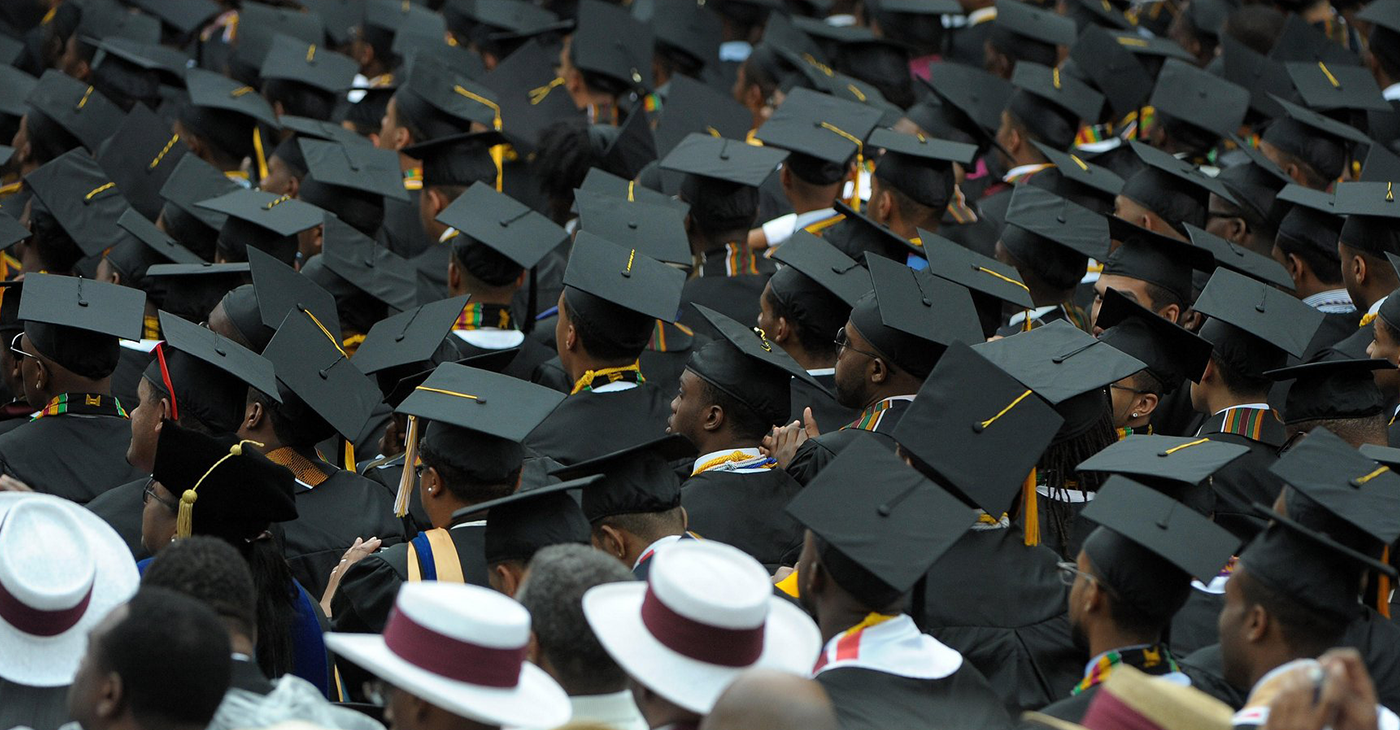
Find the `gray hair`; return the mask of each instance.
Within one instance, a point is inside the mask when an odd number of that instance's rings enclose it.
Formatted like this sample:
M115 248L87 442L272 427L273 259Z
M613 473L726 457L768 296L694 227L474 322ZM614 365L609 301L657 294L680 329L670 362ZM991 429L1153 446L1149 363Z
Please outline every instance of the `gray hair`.
M514 597L531 612L533 631L542 656L563 688L571 695L599 694L620 691L626 687L627 675L600 645L583 614L582 597L587 590L597 585L634 580L632 572L616 560L590 547L566 543L541 549L531 560L526 578Z

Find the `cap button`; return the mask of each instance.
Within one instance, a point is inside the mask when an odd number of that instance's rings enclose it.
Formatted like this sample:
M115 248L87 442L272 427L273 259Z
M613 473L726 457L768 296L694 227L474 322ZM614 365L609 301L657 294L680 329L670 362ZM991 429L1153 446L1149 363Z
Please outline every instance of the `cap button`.
M982 422L976 421L971 424L972 431L975 433L981 433L984 431L985 427Z
M638 226L637 222L633 221L629 221L627 225L629 229L633 229L634 230L638 228Z
M506 229L509 225L509 221L505 219L498 220L499 226Z

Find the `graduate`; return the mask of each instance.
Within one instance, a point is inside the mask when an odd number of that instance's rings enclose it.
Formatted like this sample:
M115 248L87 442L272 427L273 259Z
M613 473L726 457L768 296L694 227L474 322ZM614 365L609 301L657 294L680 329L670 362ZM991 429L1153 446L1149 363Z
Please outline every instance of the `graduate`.
M1005 225L996 244L995 256L998 261L1015 268L1029 291L1035 307L1012 315L997 334L1004 336L1032 329L1056 321L1065 321L1085 331L1090 329L1090 315L1075 302L1075 293L1091 259L1103 260L1109 249L1108 225L1104 217L1036 186L1020 186L1010 195Z

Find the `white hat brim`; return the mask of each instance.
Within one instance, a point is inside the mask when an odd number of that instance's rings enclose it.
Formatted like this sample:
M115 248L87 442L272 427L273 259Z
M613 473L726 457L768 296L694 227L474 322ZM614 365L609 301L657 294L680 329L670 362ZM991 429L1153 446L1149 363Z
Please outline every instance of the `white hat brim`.
M556 727L568 722L572 714L572 706L566 693L546 672L528 661L524 663L519 683L514 688L491 688L448 679L409 663L387 648L381 635L363 634L327 633L324 639L329 649L398 688L457 715L490 725L536 727Z
M822 645L819 629L802 610L780 598L772 597L766 622L763 652L755 663L744 667L729 667L702 662L683 655L665 646L652 635L642 623L641 608L647 589L647 583L627 582L601 585L589 590L583 597L584 614L601 644L630 676L680 707L702 715L708 714L720 695L739 674L752 667L768 668L804 676L809 675Z
M81 619L65 632L52 637L40 637L22 632L0 619L0 679L36 687L56 687L70 684L86 651L89 631L115 608L129 600L139 586L139 575L131 552L123 539L101 518L81 505L51 495L30 493L0 492L0 521L19 500L44 499L63 504L82 527L96 562L93 588L89 603ZM48 539L60 539L57 534Z

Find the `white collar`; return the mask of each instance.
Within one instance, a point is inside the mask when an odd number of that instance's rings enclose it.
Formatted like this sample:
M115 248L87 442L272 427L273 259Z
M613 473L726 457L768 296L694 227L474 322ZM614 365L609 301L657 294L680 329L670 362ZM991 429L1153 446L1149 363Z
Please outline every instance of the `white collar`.
M487 327L483 327L473 330L454 330L453 334L462 340L474 346L488 350L504 350L517 347L524 341L525 336L523 332L513 329L503 329Z
M808 369L807 373L812 376L819 376L834 375L835 369L834 367L824 368Z
M1053 166L1053 163L1032 163L1017 166L1012 168L1003 175L1003 180L1008 182L1014 180L1023 175L1030 173L1039 171Z
M465 522L452 525L447 529L452 530L467 527L483 527L487 524L487 520L475 520L473 521Z
M1390 101L1395 101L1400 100L1400 83L1395 83L1382 90L1382 95L1385 100Z
M647 724L641 715L630 690L624 690L619 692L605 694L573 696L569 697L573 712L572 722L579 722L603 725L620 730L633 730L637 728L646 728Z
M721 61L732 62L744 62L752 52L752 45L746 41L738 40L723 42L719 46L718 56Z
M850 667L862 668L913 679L934 680L946 678L958 670L964 661L959 652L943 644L933 637L921 632L908 615L901 614L896 617L871 626L849 630L834 637L825 645L813 673L814 677L827 670Z
M1389 296L1381 298L1371 305L1369 309L1367 310L1367 314L1377 314L1379 310L1388 297Z
M1042 317L1061 306L1057 304L1053 304L1035 308L1029 311L1029 318L1033 321L1037 321ZM1023 310L1012 315L1008 321L1008 325L1018 325L1025 321L1027 317L1027 312Z
M457 236L458 232L455 228L449 227L440 235L438 241L441 243L445 242Z
M621 380L590 388L592 393L607 393L625 391L638 387L637 383Z
M149 353L153 351L156 346L160 344L163 340L157 339L143 339L136 341L120 339L119 344L125 348L145 353Z
M1229 406L1218 411L1212 415L1217 416L1228 411L1235 409L1262 409L1266 410L1270 408L1269 403L1248 403L1233 406Z
M997 16L997 8L994 6L990 6L979 9L967 14L967 26L974 26L987 21L994 20Z
M834 207L829 207L796 214L793 226L794 230L800 230L811 224L825 220L832 217L837 214Z
M1315 293L1304 298L1303 303L1325 313L1348 313L1356 310L1346 289L1339 288Z
M634 563L633 567L634 571L645 559L658 550L681 539L682 535L668 535L657 540L650 545L642 552Z

